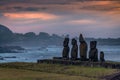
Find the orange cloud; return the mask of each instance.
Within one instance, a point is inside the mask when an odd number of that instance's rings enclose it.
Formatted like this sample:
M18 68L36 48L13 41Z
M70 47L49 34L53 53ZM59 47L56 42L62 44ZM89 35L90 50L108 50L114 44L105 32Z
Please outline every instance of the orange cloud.
M55 19L59 17L57 16L52 14L44 13L5 13L3 14L6 18L7 17L11 19L35 19L48 20Z
M109 5L113 4L113 1L92 1L94 2L90 2L92 6L93 5ZM89 4L87 4L89 5L91 5Z

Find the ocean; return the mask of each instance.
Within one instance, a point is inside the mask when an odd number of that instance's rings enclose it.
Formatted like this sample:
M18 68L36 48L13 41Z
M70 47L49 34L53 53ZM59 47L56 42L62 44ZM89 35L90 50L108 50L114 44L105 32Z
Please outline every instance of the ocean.
M19 53L0 53L0 59L1 57L0 62L0 63L13 62L37 62L38 59L52 59L54 57L61 57L62 55L62 51L63 47L59 46L50 46L46 47L24 47L27 49L23 52ZM97 46L98 51L101 52L99 51L104 51L105 56L105 60L114 61L120 62L120 45L111 45L113 46L107 45L103 45L101 46ZM89 53L89 50L88 51Z

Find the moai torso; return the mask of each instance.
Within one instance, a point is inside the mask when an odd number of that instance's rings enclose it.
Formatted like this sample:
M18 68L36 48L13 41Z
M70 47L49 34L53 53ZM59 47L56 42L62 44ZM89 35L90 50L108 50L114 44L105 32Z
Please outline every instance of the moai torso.
M69 38L65 38L63 44L64 48L63 49L62 55L63 59L68 59L69 57L69 45L68 47L69 42Z
M96 41L92 41L90 42L90 46L89 57L90 61L96 61L94 62L98 61L98 51L96 47L97 42Z
M104 56L104 52L102 50L100 53L100 62L104 62L105 61Z
M80 45L79 49L80 47L80 58L83 62L84 61L87 59L87 44L84 39L81 33L79 39Z
M72 41L72 45L71 54L71 58L72 60L76 60L78 55L78 47L76 39L73 38Z

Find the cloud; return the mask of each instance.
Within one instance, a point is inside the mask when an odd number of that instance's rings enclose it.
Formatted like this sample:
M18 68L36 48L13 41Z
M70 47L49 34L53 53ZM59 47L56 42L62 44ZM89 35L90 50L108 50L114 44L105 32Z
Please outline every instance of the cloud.
M44 7L34 7L36 6L31 7L27 7L15 6L16 7L12 7L17 11L35 11L46 10L48 8Z
M118 13L119 15L120 11L120 1L108 1L110 0L104 1L94 1L94 0L92 1L86 0L83 2L82 2L83 0L28 0L30 1L26 0L5 0L1 2L1 4L3 3L4 5L8 5L6 6L0 5L0 9L1 9L0 11L5 12L14 12L27 11L25 12L30 11L34 11L38 12L36 11L40 12L38 11L45 12L49 12L53 13L57 12L58 13L65 12L76 13L84 11L92 12L93 11L97 11L101 12L105 11L103 12L113 11L114 13ZM10 4L9 1L12 1Z
M72 2L75 0L2 0L1 2L0 0L0 4L9 4L10 2L13 3L27 3L40 4L45 4L49 5L54 4L63 4L61 5L65 4L69 4L67 3Z
M42 8L33 7L29 7L24 10L26 11L39 11L41 9L43 10L47 8Z
M76 36L77 35L81 32L88 36L88 37L93 36L91 37L119 37L120 32L120 22L119 24L120 18L120 1L108 1L110 0L103 1L99 0L99 1L92 0L94 1L84 0L1 0L0 3L0 23L6 25L12 30L16 32L23 32L23 33L31 31L36 32L44 31L50 33L54 33L63 34L63 33L72 35ZM113 34L116 36L111 36L107 35L108 34Z
M3 15L8 18L13 19L19 19L17 20L22 19L35 19L46 20L50 20L57 19L59 17L57 16L52 14L44 13L4 13Z
M85 25L88 24L86 25L91 24L95 24L97 22L93 20L84 19L80 19L82 20L72 20L67 22L70 24L75 24L79 25L77 24L81 25Z
M85 6L81 6L80 9L89 10L102 11L116 11L120 12L117 10L120 10L120 3L117 1L96 1L92 2L86 2L91 4L86 4Z
M4 14L0 13L0 17L4 16L2 15Z

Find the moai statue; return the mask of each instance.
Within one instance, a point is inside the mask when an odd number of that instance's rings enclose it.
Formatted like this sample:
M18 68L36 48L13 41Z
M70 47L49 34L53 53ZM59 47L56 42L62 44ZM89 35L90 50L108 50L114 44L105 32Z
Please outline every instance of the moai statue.
M79 39L80 44L79 49L80 47L80 57L81 61L83 61L87 60L87 44L84 39L82 35L83 34L80 34Z
M90 45L89 58L90 61L97 62L98 60L98 51L96 47L97 43L97 41L92 41L91 40Z
M69 42L69 38L65 38L63 44L64 48L63 49L62 55L63 59L68 59L69 57L69 44L68 46Z
M104 62L105 61L104 56L104 52L102 50L100 53L100 62Z
M78 49L77 40L73 38L71 44L72 44L71 55L71 59L73 60L77 60L78 53Z

